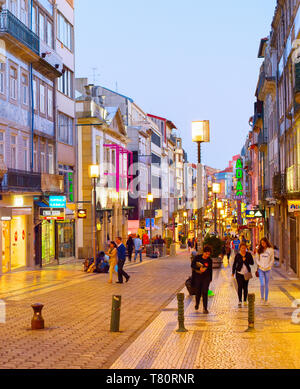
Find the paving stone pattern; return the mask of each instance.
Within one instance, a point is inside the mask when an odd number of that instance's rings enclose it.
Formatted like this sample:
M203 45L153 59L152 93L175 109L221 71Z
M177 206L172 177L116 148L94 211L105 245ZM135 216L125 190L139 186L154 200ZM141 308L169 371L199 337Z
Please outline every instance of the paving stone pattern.
M131 277L128 283L120 284L108 284L108 274L87 274L82 272L81 265L65 265L37 271L22 272L5 275L0 278L0 298L6 302L6 324L0 324L0 369L38 368L45 369L96 369L109 367L125 348L165 306L179 289L181 289L190 271L190 262L187 253L181 253L176 258L167 257L135 264L128 264L126 270ZM110 333L111 301L114 294L122 296L120 333ZM44 303L43 316L45 320L46 330L31 331L31 319L33 315L31 304L37 302ZM157 357L153 354L151 361Z
M162 312L111 366L112 370L125 368L168 369L194 368L199 369L251 369L255 368L272 369L300 369L300 325L293 324L291 318L294 308L290 307L293 301L300 298L300 280L290 279L276 270L273 271L271 278L270 305L266 306L260 301L259 280L255 278L250 281L249 291L256 294L255 330L250 332L246 331L248 327L248 307L238 308L237 294L234 286L230 268L214 272L214 280L211 288L215 293L215 297L209 299L209 315L203 315L202 310L194 311L194 299L189 297L186 289L182 290L186 293L185 306L185 327L190 331L186 333L177 333L177 312L172 312L172 308L176 306L176 299Z

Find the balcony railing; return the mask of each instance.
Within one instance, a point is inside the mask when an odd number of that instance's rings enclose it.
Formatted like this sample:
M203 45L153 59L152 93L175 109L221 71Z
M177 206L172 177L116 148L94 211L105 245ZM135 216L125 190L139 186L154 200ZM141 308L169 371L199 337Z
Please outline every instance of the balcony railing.
M25 192L41 192L41 174L18 170L9 169L6 174L5 174L0 187L2 192L16 192L20 191Z
M258 145L259 147L263 145L266 145L268 142L268 138L267 133L264 129L262 132L261 130L259 134L258 135Z
M34 33L23 23L8 10L0 11L0 34L4 34L6 33L10 35L20 42L35 53L35 54L39 55L40 51L39 42L39 37Z
M273 194L275 198L279 198L285 195L286 193L286 174L282 173L278 173L273 176Z

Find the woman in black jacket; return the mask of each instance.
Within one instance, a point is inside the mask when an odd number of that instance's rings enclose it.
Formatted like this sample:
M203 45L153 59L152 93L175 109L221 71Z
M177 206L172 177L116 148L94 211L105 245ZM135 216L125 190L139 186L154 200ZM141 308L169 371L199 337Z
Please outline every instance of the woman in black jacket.
M134 248L134 243L133 239L131 235L130 234L126 243L127 250L128 254L129 262L131 262L133 250Z
M232 277L236 276L238 287L238 294L239 302L238 306L241 307L242 305L242 292L244 292L244 304L247 305L248 289L249 279L245 279L247 278L247 273L251 273L250 265L254 265L253 257L252 257L251 253L247 252L247 247L245 243L241 243L239 246L239 252L240 253L236 254L232 269ZM246 274L246 278L245 278L245 274Z
M195 309L198 310L201 296L202 294L203 302L203 313L207 314L209 313L207 309L208 301L208 295L209 285L212 280L212 261L210 257L212 251L211 247L207 246L203 249L203 254L195 256L192 262L191 266L193 270L192 273L192 286L196 291L196 302Z

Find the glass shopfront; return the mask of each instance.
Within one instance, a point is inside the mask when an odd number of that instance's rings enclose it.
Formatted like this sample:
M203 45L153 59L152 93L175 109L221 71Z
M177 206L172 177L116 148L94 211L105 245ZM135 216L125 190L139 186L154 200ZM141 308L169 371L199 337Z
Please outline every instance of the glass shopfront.
M42 224L42 264L45 265L52 263L55 261L55 225L54 221L43 221Z
M10 271L10 221L3 221L2 224L2 273L6 273Z
M27 238L27 216L23 215L24 216L14 216L11 222L11 270L14 270L18 268L26 266Z
M61 221L57 222L58 228L58 254L59 258L71 258L75 256L75 222L72 220L67 220L65 221Z

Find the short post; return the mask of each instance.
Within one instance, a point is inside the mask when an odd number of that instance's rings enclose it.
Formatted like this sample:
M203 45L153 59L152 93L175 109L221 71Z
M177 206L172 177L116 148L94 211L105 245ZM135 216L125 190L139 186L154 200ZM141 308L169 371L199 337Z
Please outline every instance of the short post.
M113 295L112 298L112 306L111 319L110 332L119 332L120 320L120 316L121 300L121 296L117 295Z
M34 313L33 317L31 321L31 326L32 330L35 330L44 329L44 320L41 312L44 306L44 305L40 303L36 303L31 305L33 309Z
M178 323L179 327L176 332L188 332L184 325L184 293L179 293L177 294L178 306Z
M256 294L252 293L248 295L248 331L254 330L255 312L255 295Z

